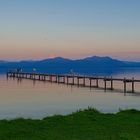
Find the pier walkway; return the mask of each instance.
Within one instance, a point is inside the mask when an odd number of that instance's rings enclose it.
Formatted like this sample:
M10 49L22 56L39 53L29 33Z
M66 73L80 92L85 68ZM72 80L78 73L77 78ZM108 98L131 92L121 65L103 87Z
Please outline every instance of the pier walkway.
M37 80L42 81L46 81L58 83L61 83L69 85L74 85L86 87L95 88L100 88L100 82L101 80L104 84L103 90L114 90L114 83L115 81L119 82L123 84L123 91L124 93L128 92L127 89L127 84L130 83L131 85L131 92L134 93L135 91L135 83L140 83L140 80L137 80L133 78L132 79L122 78L115 78L109 77L111 78L105 77L100 77L76 75L67 75L49 74L37 73L19 72L13 72L11 71L7 72L7 77L19 78L26 79ZM88 80L88 84L86 84L87 82ZM129 87L130 89L130 86Z

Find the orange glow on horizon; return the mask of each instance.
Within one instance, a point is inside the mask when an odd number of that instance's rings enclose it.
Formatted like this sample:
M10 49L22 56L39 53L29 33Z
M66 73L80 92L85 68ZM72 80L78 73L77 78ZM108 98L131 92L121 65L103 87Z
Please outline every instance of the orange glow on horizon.
M47 57L50 59L58 57L58 56L54 54L51 54Z

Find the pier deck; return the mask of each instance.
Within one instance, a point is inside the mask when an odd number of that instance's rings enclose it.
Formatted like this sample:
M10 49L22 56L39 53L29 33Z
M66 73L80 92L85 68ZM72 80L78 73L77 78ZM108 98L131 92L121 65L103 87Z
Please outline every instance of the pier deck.
M53 74L37 73L19 72L14 72L11 71L7 72L7 77L19 78L26 79L37 80L42 81L46 81L58 83L61 83L69 85L75 85L80 86L93 88L92 87L100 88L100 82L101 80L104 84L104 90L114 90L114 82L117 81L122 83L123 85L123 92L126 93L127 91L127 83L130 83L131 85L131 92L134 93L135 91L135 83L140 83L140 80L134 79L135 78L130 79L124 78L102 77L91 76L73 75L65 75ZM89 85L86 85L86 82L88 79ZM94 80L94 84L93 86L93 82ZM81 83L82 81L82 85Z

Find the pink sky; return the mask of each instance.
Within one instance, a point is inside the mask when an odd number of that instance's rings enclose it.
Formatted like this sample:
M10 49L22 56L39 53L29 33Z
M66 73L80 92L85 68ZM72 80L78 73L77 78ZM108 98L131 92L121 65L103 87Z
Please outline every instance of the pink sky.
M112 56L110 57L126 60L136 61L140 61L140 20L139 16L140 10L140 2L138 1L134 2L130 0L126 2L121 0L107 2L104 0L88 0L88 2L85 0L71 0L67 1L61 0L55 0L37 1L33 0L15 1L8 0L6 1L0 1L0 15L1 19L0 30L0 59L3 60L42 59L58 56L75 59L90 56L96 55L103 56Z

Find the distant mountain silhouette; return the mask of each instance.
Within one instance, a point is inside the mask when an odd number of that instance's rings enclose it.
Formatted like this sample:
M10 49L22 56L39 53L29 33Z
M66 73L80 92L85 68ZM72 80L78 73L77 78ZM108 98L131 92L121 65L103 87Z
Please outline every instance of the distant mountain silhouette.
M35 68L39 71L42 72L46 71L52 73L66 73L72 69L75 71L77 71L79 73L84 72L82 73L87 73L95 71L100 72L107 72L109 73L112 69L112 71L116 71L119 68L138 67L140 67L140 62L130 62L117 60L107 56L105 57L95 56L91 56L93 57L89 57L82 59L73 60L65 58L60 57L52 58L41 60L31 61L33 60L26 61L12 62L0 61L0 68L4 68L8 70L11 69L21 68L25 70L31 71L34 67Z
M119 67L126 66L126 64L122 61L116 60L109 57L103 57L95 56L91 56L93 57L89 57L79 60L74 61L78 64L76 65L79 65L80 67L84 66L89 67Z
M12 62L8 62L1 60L0 62L0 66L21 66L19 67L26 66L31 66L38 67L42 66L51 67L66 67L64 66L73 67L127 67L132 66L130 67L136 66L134 67L138 66L138 67L140 66L140 62L132 62L122 61L115 59L111 59L113 58L106 56L107 57L93 56L91 57L89 57L82 59L73 60L65 58L60 57L52 58L41 60L31 61L33 60L26 61Z
M61 64L66 64L70 62L72 62L72 60L60 57L55 57L57 58L51 58L39 61L36 63L43 64L54 64L52 65L56 64L54 65Z

